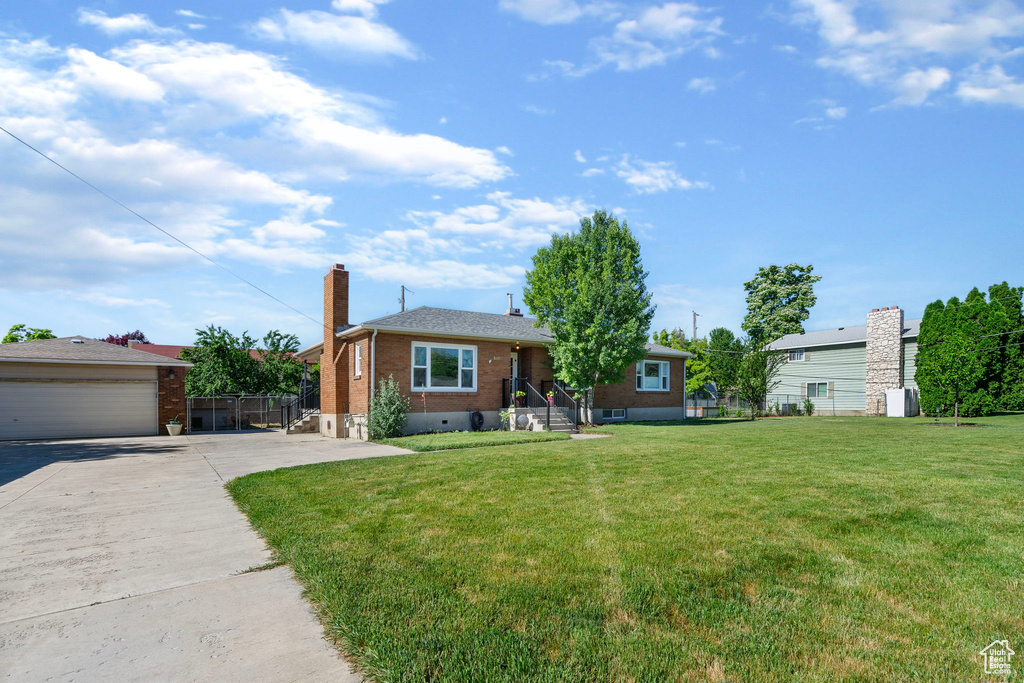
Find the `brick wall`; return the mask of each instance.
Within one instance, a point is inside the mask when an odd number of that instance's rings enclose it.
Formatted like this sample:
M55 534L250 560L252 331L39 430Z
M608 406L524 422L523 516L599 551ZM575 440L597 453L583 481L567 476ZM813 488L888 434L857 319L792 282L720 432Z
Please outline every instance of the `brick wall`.
M164 425L177 415L180 422L185 423L186 412L185 377L188 368L162 366L157 368L158 392L158 424L161 435L166 433ZM173 372L174 378L169 377Z
M509 358L512 346L510 342L500 342L422 335L410 335L379 332L376 341L376 383L390 374L397 380L403 394L410 399L412 412L423 412L424 404L421 400L421 390L412 390L412 343L416 341L477 347L477 386L474 392L426 392L426 412L492 411L501 409L501 380L508 376ZM364 377L369 371L370 353L368 340L364 355ZM353 412L366 412L356 409L355 388L353 391ZM354 387L361 386L353 379L350 386ZM367 385L365 397L368 402L369 389Z
M348 360L348 384L349 408L347 412L355 414L364 414L368 412L371 389L371 342L372 332L368 332L348 338L348 346L345 352ZM356 344L361 344L362 363L360 377L355 375ZM381 335L379 332L377 342L380 342Z
M522 347L520 351L520 377L527 377L532 385L540 391L542 382L550 383L553 379L553 370L551 366L551 359L547 349L543 347Z
M663 358L651 357L650 360L668 360L670 364L670 391L640 391L636 389L636 365L630 365L626 372L626 379L622 383L611 385L599 385L594 392L594 407L598 409L641 408L659 408L682 407L684 358Z

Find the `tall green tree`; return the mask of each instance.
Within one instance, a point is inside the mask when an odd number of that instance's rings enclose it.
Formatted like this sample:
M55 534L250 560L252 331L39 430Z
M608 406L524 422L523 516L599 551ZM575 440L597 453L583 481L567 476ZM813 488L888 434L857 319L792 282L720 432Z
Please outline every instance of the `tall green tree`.
M754 278L744 284L748 312L741 327L758 345L768 344L787 334L804 332L802 324L809 316L809 310L817 302L813 287L822 277L813 274L813 265L790 264L784 267L773 265L760 268Z
M25 341L52 339L57 337L51 330L43 328L27 328L25 324L15 324L9 330L0 343L17 343Z
M778 376L780 370L785 361L784 353L768 349L767 345L751 340L747 345L738 367L736 377L736 392L739 397L750 404L751 412L751 420L755 419L756 413L763 408L766 398L780 383Z
M721 392L735 391L737 383L737 376L744 349L743 342L731 331L726 328L720 327L712 330L709 334L708 348L709 354L709 363L712 380Z
M539 249L533 260L533 269L527 272L524 301L537 318L537 325L546 325L555 336L551 352L556 377L570 385L583 390L584 405L589 406L590 391L597 385L623 382L626 368L647 356L645 346L655 308L645 284L647 274L643 269L639 245L625 221L621 223L605 211L596 211L592 218L582 218L579 233L553 236L550 246Z
M995 410L1024 408L1024 364L1021 351L1024 340L1024 318L1021 305L1022 288L1014 288L1004 282L989 288L988 296L975 287L962 302L956 296L945 303L936 301L926 307L918 339L915 379L921 391L921 408L925 413L933 415L976 416L989 414Z

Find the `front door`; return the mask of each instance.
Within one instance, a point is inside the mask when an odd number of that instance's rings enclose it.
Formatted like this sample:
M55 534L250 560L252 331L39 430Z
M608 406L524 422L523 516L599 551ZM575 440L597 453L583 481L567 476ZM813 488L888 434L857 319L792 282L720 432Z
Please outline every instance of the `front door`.
M519 377L519 352L511 352L510 357L510 378L515 379Z

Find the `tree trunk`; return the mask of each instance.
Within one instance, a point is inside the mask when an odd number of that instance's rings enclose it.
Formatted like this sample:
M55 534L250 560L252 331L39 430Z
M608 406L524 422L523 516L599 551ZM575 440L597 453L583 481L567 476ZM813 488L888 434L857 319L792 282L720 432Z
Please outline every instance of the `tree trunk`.
M954 414L954 426L957 427L959 426L958 419L958 413L959 401L955 401Z

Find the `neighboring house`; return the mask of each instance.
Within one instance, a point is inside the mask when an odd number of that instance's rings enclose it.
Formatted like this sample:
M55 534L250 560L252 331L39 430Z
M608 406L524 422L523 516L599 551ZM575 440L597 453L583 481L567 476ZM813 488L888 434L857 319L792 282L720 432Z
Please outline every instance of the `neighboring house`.
M349 271L336 264L325 277L324 298L325 340L297 353L302 360L321 360L320 433L334 437L361 434L372 395L380 380L392 375L412 404L406 427L407 434L433 430L468 430L473 412L482 413L484 430L499 427L499 411L508 407L511 380L544 394L552 387L554 378L548 348L554 340L550 332L511 307L504 315L437 308L422 307L353 325L349 323ZM682 419L687 353L649 343L648 358L627 370L627 381L616 385L601 385L593 392L592 421Z
M905 401L910 404L909 414L916 414L915 358L921 319L904 320L904 313L898 306L871 310L864 325L787 335L772 343L770 348L786 352L787 362L782 366L778 377L780 384L768 398L768 403L800 407L805 398L810 398L819 413L832 415L886 415L886 392L899 389L907 390Z
M177 415L185 419L184 379L190 363L83 337L67 337L0 345L0 440L108 436L154 435L162 432L162 425Z
M167 345L162 345L140 342L136 340L129 340L128 347L166 357L180 359L183 350L196 348L193 346ZM262 351L258 349L248 349L249 354L254 360L262 360Z

